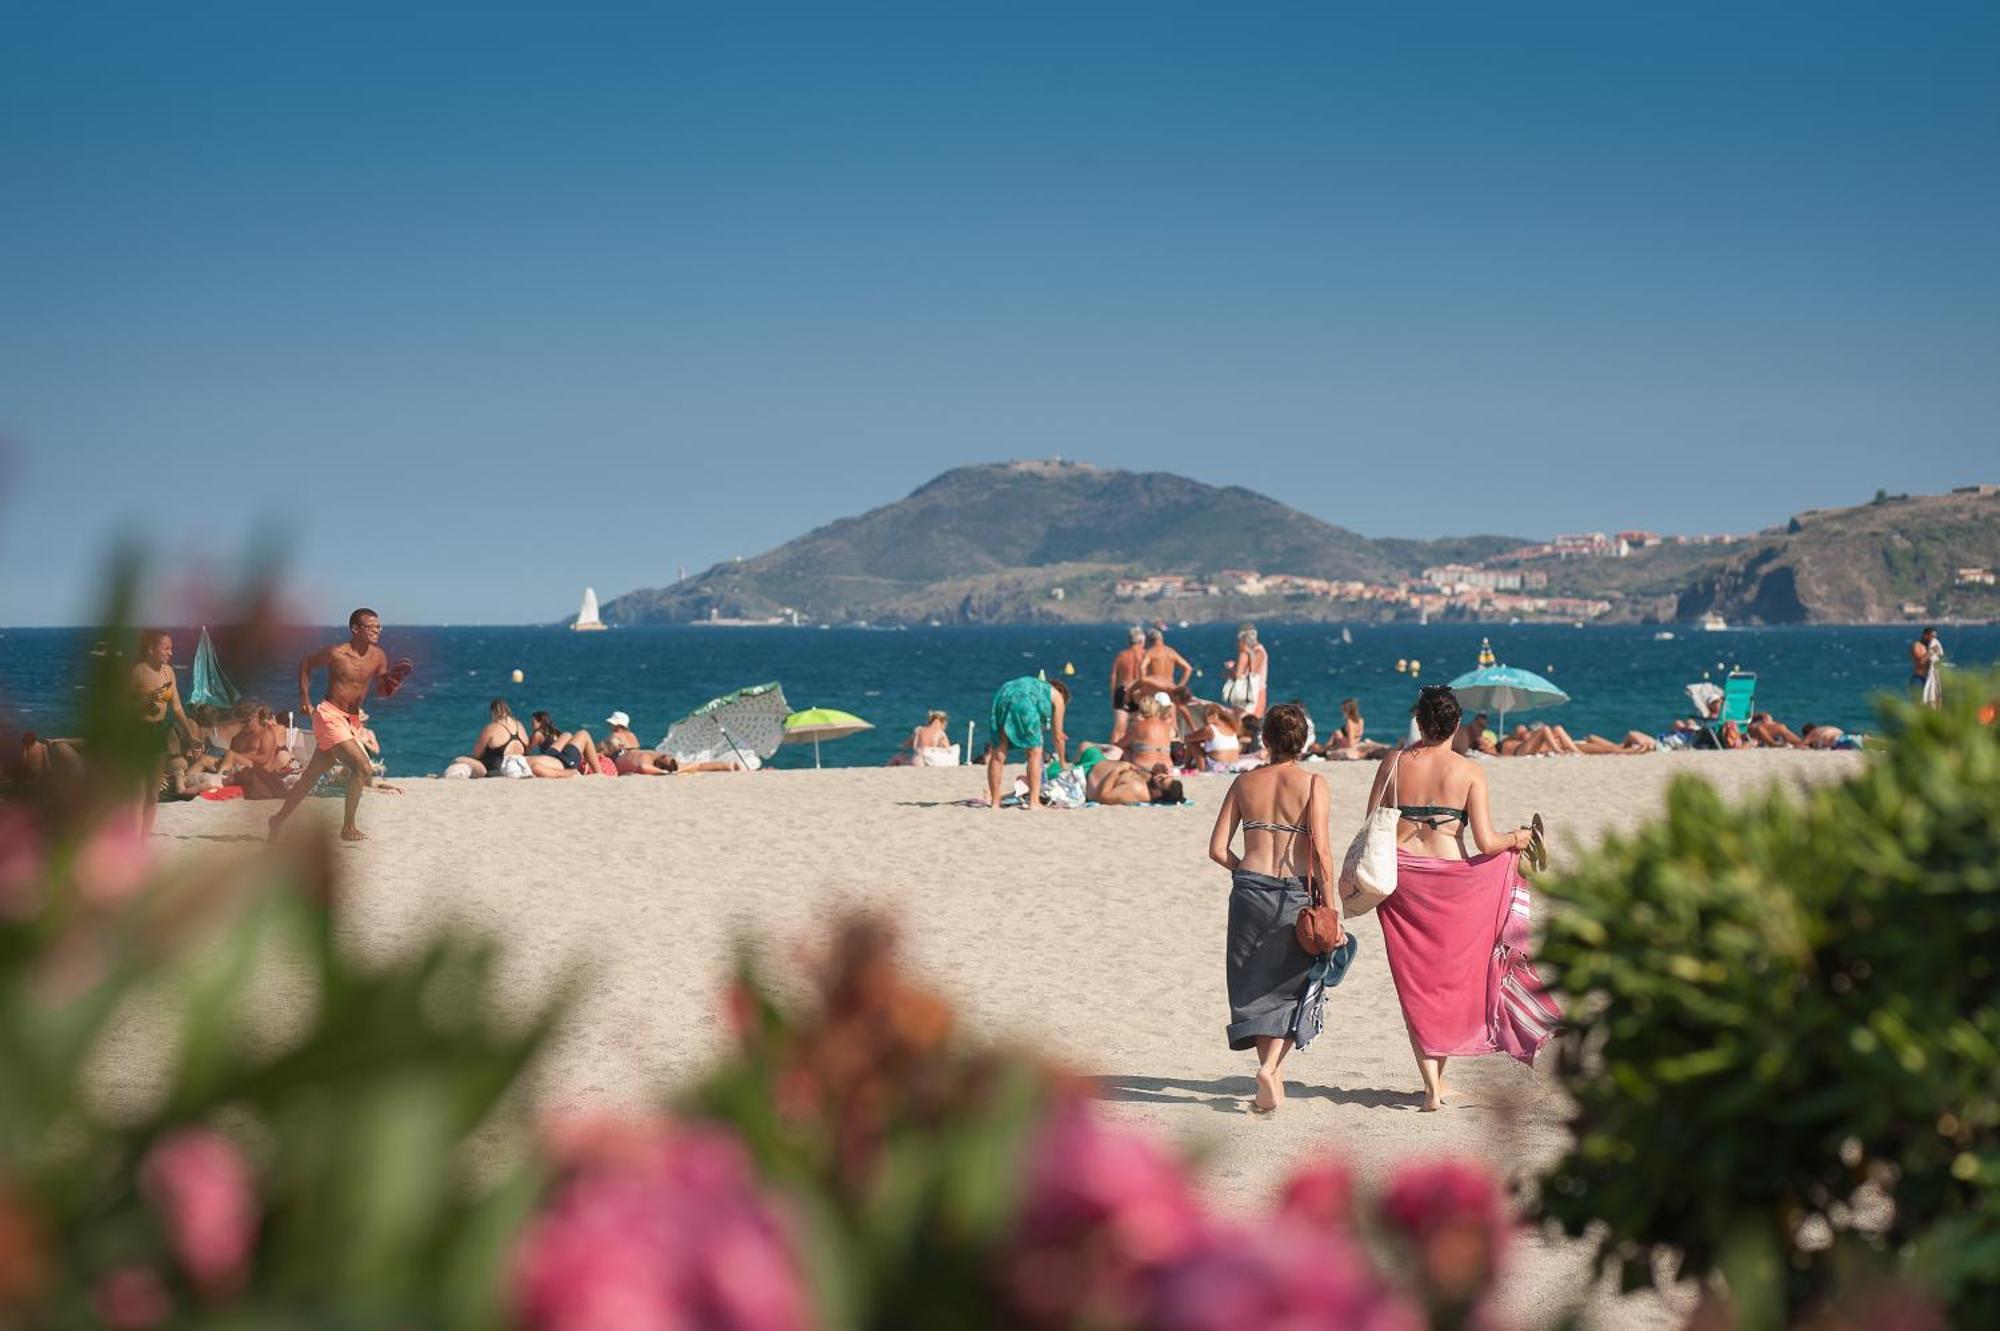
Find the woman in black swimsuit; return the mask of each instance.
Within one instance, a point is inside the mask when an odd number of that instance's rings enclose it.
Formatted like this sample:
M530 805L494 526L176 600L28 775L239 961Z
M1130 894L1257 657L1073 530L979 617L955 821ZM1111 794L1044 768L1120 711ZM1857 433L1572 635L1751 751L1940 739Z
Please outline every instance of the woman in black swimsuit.
M504 698L493 698L489 704L489 721L475 741L476 756L459 756L453 763L468 766L474 775L492 776L499 775L506 757L527 757L529 740L518 720L512 716L509 705Z
M599 753L588 731L563 732L553 722L548 711L536 711L532 716L531 745L537 753L558 759L564 768L590 775L599 773Z
M1272 708L1262 727L1270 762L1236 777L1221 805L1209 845L1210 858L1231 872L1225 973L1232 1016L1226 1033L1231 1049L1258 1052L1254 1112L1272 1113L1286 1099L1280 1068L1296 1040L1310 1039L1316 1027L1315 985L1335 984L1353 955L1353 941L1343 938L1331 958L1332 970L1317 974L1319 960L1300 947L1295 934L1295 919L1310 902L1307 874L1330 886L1333 880L1328 837L1328 796L1325 781L1297 764L1308 734L1304 711L1288 703ZM1243 834L1243 852L1235 853L1230 845L1239 827Z

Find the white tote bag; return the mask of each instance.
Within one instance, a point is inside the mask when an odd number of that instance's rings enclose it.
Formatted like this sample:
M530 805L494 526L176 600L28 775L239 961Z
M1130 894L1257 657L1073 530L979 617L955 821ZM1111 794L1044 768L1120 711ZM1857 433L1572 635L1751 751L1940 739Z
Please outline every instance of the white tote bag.
M1351 918L1372 910L1395 891L1397 885L1396 828L1399 817L1394 785L1396 768L1402 755L1400 750L1391 759L1389 774L1383 790L1383 803L1370 814L1348 848L1339 881L1339 893L1344 916Z

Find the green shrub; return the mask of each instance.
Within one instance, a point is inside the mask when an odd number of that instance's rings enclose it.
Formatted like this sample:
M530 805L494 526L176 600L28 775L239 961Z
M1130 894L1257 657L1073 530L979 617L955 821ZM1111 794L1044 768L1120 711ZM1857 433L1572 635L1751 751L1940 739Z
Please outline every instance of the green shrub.
M1801 794L1772 790L1733 804L1694 778L1673 785L1665 817L1630 838L1612 838L1576 871L1545 884L1553 901L1542 953L1573 1020L1560 1045L1559 1073L1574 1102L1570 1148L1542 1178L1540 1212L1573 1235L1596 1235L1600 1264L1621 1266L1627 1287L1648 1283L1659 1260L1689 1276L1726 1275L1750 1325L1795 1320L1859 1267L1910 1272L1943 1293L1961 1325L2000 1325L2000 782L2000 737L1978 712L1994 691L1955 676L1954 701L1941 712L1885 701L1885 745L1851 781Z

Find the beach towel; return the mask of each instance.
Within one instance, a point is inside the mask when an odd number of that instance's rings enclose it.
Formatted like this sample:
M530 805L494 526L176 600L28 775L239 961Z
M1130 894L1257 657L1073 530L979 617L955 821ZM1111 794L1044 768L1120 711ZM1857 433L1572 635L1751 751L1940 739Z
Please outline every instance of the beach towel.
M1397 860L1398 890L1378 908L1389 965L1411 1038L1426 1057L1472 1056L1505 1052L1528 1064L1552 1033L1561 1016L1542 986L1527 956L1530 901L1518 870L1519 853L1512 851L1461 861L1400 853Z
M1342 981L1359 945L1353 935L1328 958L1315 958L1298 945L1295 920L1309 901L1303 881L1295 877L1275 877L1238 869L1233 875L1228 907L1225 972L1231 1019L1225 1030L1230 1049L1239 1051L1253 1048L1258 1037L1280 1038L1291 1035L1301 1049L1323 1029L1325 990Z

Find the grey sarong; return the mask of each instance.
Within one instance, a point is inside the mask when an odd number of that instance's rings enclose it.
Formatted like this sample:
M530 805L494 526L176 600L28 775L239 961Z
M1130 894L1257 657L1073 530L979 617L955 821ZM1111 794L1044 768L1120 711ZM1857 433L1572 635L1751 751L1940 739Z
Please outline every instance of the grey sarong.
M1231 1050L1251 1049L1257 1037L1281 1038L1291 1033L1296 1010L1315 959L1297 944L1295 918L1308 903L1305 885L1298 877L1279 878L1240 869L1233 874L1228 913L1226 972L1231 1014L1227 1035Z

